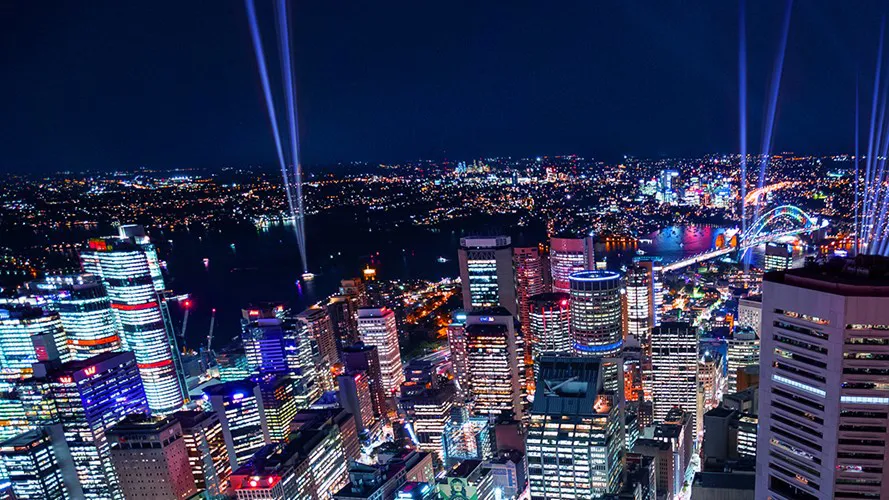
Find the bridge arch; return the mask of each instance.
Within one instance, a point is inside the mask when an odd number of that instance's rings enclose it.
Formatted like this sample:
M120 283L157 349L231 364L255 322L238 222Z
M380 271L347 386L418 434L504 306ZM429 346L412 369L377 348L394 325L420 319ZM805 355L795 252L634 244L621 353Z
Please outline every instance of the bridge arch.
M754 240L763 234L765 227L776 220L785 219L790 219L799 224L799 230L804 231L815 227L817 223L817 218L813 217L798 207L791 205L783 205L770 209L764 213L749 226L741 239L743 242L748 243Z

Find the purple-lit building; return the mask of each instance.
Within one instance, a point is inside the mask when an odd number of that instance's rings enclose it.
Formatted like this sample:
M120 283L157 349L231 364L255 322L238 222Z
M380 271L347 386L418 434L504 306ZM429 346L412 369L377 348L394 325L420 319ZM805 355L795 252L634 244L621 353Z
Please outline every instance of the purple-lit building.
M228 382L211 386L204 389L204 396L210 403L222 426L222 431L232 469L236 469L247 462L259 448L271 442L268 426L259 385L248 380Z

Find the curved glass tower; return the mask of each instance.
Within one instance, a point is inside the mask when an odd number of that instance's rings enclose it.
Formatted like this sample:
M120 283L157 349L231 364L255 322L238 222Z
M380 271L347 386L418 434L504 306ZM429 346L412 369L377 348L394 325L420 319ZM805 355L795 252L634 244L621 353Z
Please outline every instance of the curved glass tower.
M623 345L620 290L621 286L621 274L610 271L587 271L573 272L569 277L570 311L570 327L573 340L575 353L580 356L611 357L620 353Z

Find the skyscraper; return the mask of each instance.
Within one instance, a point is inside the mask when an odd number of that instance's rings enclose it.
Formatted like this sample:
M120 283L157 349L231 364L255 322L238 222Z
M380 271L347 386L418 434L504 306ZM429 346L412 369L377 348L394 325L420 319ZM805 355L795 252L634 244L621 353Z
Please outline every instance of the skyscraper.
M360 308L358 312L358 326L361 339L366 345L375 346L378 353L383 389L388 396L397 393L404 380L397 327L394 311L387 308Z
M882 498L887 494L886 431L889 426L887 384L889 346L889 259L862 255L855 259L848 259L765 275L763 283L763 315L756 485L757 497L816 499L841 498Z
M531 297L545 292L543 277L542 262L539 247L522 247L513 249L515 281L518 309L518 314L522 327L522 332L528 332L530 328L529 307L529 301ZM525 353L530 357L530 351Z
M774 271L781 271L789 269L792 264L792 250L790 246L784 243L770 242L766 244L765 250L763 267L765 272Z
M253 307L242 310L242 342L248 363L252 372L285 372L289 371L288 354L286 347L287 341L283 323L274 307Z
M762 295L740 297L738 305L738 319L736 324L740 326L746 326L751 328L756 332L756 336L759 337L761 333L762 321Z
M354 416L356 423L356 430L360 433L372 428L377 419L374 411L368 374L365 370L356 372L348 372L337 377L338 385L338 400L344 409Z
M603 360L589 357L576 358L545 356L539 360L540 365L535 397L532 405L527 441L527 450L531 498L596 498L617 492L621 481L624 443L623 418L616 395L605 387L606 372Z
M329 368L340 361L339 354L331 320L325 309L318 306L313 305L296 316L297 320L301 323L318 346L321 362Z
M360 340L357 329L357 309L348 296L342 295L330 297L327 306L327 313L331 321L331 324L337 344L338 349L341 351L343 347L351 345Z
M29 283L28 288L31 293L37 293L46 295L52 308L58 312L63 327L67 335L73 358L77 360L87 359L97 354L121 350L120 328L108 294L99 277L89 274L49 276L43 281Z
M107 435L108 429L128 415L148 412L147 402L134 355L130 352L100 354L87 360L74 361L54 367L44 364L35 364L34 379L45 381L44 387L49 392L43 396L52 400L56 416L61 424L84 496L88 498L105 499L120 498L120 486L111 457L111 450Z
M134 352L150 409L157 414L170 413L179 409L184 403L185 383L180 367L179 352L166 304L162 295L165 287L156 251L139 226L121 226L119 237L98 238L90 240L87 249L81 251L80 256L84 271L101 277L116 312L124 345Z
M15 498L24 499L34 499L43 498L48 499L67 498L69 494L66 490L62 474L49 432L44 428L37 428L0 443L0 462L4 475L11 484L11 488Z
M552 286L553 292L568 293L570 288L569 281L569 276L576 272L595 269L594 246L593 236L591 235L583 238L563 237L554 237L550 239L550 252L549 257L552 280Z
M731 338L727 342L727 393L734 393L738 391L737 384L737 380L738 370L751 365L759 366L759 342L755 330L749 327L740 326L735 328Z
M387 419L388 411L382 377L382 373L379 360L378 349L374 346L361 343L343 348L342 354L344 367L346 372L358 372L365 373L368 378L368 384L374 415L378 419Z
M627 333L637 339L650 357L650 340L652 324L653 297L651 291L651 278L649 270L642 266L636 265L629 268L626 274L627 327Z
M417 448L422 451L433 453L443 460L443 452L442 437L445 426L451 417L455 392L453 386L447 385L440 387L425 387L408 381L402 391L402 395L399 399L399 408L417 440Z
M257 384L261 395L261 401L271 442L277 442L286 441L290 433L290 425L298 410L298 406L293 387L293 382L290 376L280 373L267 373L251 376L251 380Z
M120 481L123 498L153 498L186 499L197 493L181 425L175 418L165 417L149 417L145 415L129 415L108 431L108 439L111 445L111 460Z
M477 310L467 315L465 334L467 362L474 413L483 415L512 417L516 420L521 420L524 413L522 396L525 388L525 374L522 351L517 340L514 317L506 308L496 308Z
M663 266L661 257L655 256L638 256L633 258L634 266L638 270L643 270L647 272L648 276L646 280L649 284L649 291L650 303L649 312L650 316L649 323L651 327L657 326L661 323L660 314L663 304Z
M232 471L220 420L215 412L195 411L181 411L173 414L181 426L191 469L197 489L205 491L210 498L218 498L223 495L227 487L227 483Z
M235 470L249 460L257 450L271 441L259 386L253 382L247 380L229 382L213 385L204 389L205 395L221 423L223 437L225 441L232 470Z
M621 280L620 274L609 271L581 271L571 274L569 278L570 292L570 309L571 331L575 350L578 355L585 356L609 357L619 354L623 344L621 318L621 300L620 296Z
M459 312L454 315L452 322L448 325L447 330L448 345L450 350L451 360L453 366L458 397L462 399L468 398L471 393L471 379L469 370L466 346L466 327L465 322L467 316L465 312Z
M0 305L0 378L10 381L18 380L30 376L33 363L50 359L58 359L63 362L70 361L71 357L67 342L67 338L58 313L45 311L39 308L28 305L9 305Z
M652 335L652 396L654 416L655 421L663 421L671 409L677 407L693 415L696 422L697 394L698 338L697 329L689 323L666 322L654 328Z
M574 354L574 348L570 330L570 319L569 294L556 292L535 295L529 299L530 328L525 340L531 345L535 379L537 368L536 361L545 353L567 355Z
M513 316L517 315L516 289L511 246L511 239L507 236L497 236L493 237L461 237L458 254L463 294L463 306L466 311L497 306L505 307Z

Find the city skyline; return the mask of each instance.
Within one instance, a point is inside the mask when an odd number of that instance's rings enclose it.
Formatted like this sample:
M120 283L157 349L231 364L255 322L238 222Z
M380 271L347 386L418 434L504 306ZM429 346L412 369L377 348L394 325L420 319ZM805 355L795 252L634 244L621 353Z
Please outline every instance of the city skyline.
M521 4L506 12L496 5L451 6L448 10L397 3L383 8L355 5L344 11L318 3L298 4L291 16L304 162L308 165L333 165L342 162L578 153L608 159L627 154L650 156L699 154L710 151L738 151L738 4L729 3L676 10L669 5L638 4L635 8L574 3L559 7ZM218 167L276 163L242 4L234 2L209 7L177 6L178 15L169 19L164 5L100 7L39 12L28 5L6 6L15 22L3 29L7 42L23 49L9 52L8 65L19 77L2 82L4 94L13 96L11 126L3 129L11 147L0 166L3 171ZM797 3L793 8L772 150L829 153L853 150L856 87L869 98L884 6L874 2L858 2L855 9L844 9L831 2ZM751 2L747 5L749 137L759 143L781 26L783 4ZM259 3L258 20L268 30L274 22L270 5ZM145 23L121 22L138 17ZM45 37L36 43L34 31Z

